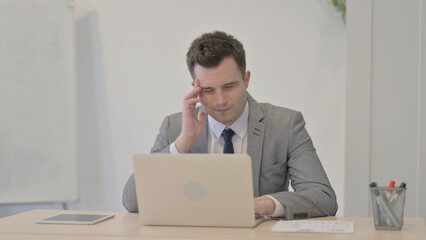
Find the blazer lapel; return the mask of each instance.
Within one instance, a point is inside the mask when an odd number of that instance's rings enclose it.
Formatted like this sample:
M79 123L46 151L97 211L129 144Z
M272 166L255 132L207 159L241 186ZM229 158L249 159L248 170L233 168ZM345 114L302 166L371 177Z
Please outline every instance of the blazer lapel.
M248 153L252 160L253 185L254 191L254 196L259 196L260 192L259 186L260 174L260 169L262 157L265 126L261 121L264 119L263 113L258 103L248 94L249 112L249 116L247 134L248 139L247 148Z

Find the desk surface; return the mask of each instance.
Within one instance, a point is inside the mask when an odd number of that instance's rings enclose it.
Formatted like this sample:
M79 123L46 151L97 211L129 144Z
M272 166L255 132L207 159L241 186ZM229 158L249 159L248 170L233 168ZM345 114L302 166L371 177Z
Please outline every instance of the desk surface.
M169 239L286 239L390 239L395 240L402 239L406 240L411 239L426 239L426 226L423 218L404 218L404 224L401 231L395 231L375 230L372 218L333 217L315 218L309 220L328 220L355 221L355 233L346 234L304 233L281 233L271 232L270 230L277 221L265 221L255 228L217 228L195 227L171 227L149 226L140 226L139 221L138 214L115 212L71 211L51 210L35 210L0 219L0 239L44 239L48 240L53 239L77 239L81 240L86 239L107 239L111 240L122 239L154 239L158 240ZM45 224L35 224L35 221L44 218L61 213L74 213L115 214L115 218L93 225L67 225Z

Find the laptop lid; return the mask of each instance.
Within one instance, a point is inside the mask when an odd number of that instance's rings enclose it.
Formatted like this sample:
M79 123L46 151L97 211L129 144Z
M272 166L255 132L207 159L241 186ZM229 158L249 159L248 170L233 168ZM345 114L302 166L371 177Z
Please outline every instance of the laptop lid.
M141 222L145 225L207 226L222 227L253 227L259 222L255 222L251 160L249 155L228 154L139 154L133 157L135 174L135 181Z

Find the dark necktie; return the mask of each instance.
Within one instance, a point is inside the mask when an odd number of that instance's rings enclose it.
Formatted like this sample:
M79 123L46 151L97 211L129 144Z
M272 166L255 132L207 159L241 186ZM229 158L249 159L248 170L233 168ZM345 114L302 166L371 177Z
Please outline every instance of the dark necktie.
M225 129L224 131L223 129L222 135L225 141L225 143L223 153L234 153L233 143L232 142L232 138L235 133L232 129Z

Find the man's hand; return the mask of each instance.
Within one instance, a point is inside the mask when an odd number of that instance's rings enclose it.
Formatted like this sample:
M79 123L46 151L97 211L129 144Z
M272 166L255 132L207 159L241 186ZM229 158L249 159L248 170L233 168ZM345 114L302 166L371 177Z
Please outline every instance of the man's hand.
M276 206L274 201L271 198L263 196L261 197L254 198L255 214L258 215L271 215L274 213L275 209Z
M194 88L184 98L183 108L182 113L182 130L175 142L175 146L179 153L187 153L201 135L203 131L203 126L206 115L202 110L196 116L196 104L201 101L198 97L201 91L199 79L195 79L195 84L193 84Z

